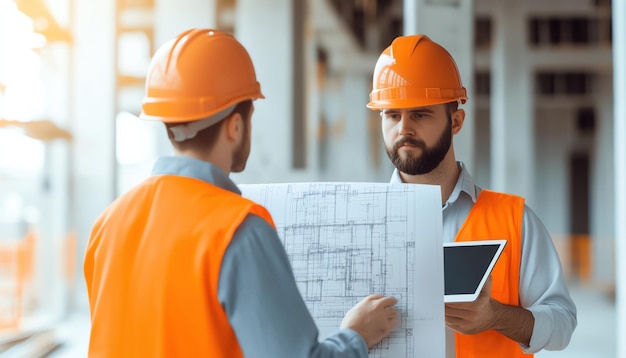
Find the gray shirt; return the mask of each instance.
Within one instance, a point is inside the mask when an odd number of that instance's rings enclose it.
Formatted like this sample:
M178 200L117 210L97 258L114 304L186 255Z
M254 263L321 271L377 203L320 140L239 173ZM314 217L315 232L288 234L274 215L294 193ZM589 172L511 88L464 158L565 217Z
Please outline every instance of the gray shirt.
M322 341L318 340L318 330L298 290L288 258L276 231L263 219L250 213L237 230L223 258L218 285L218 298L226 313L245 357L283 357L287 358L306 357L367 357L368 351L363 338L351 329L339 329ZM195 178L241 195L237 187L224 172L212 164L187 157L160 157L154 166L152 175L170 174Z
M561 350L567 346L577 324L576 307L570 296L559 258L548 231L540 220L529 207L525 206L522 225L522 247L519 288L520 306L530 311L534 317L534 325L529 347L520 344L525 353L535 353L542 349L551 350ZM453 242L482 189L473 183L470 173L460 161L461 173L451 195L443 207L443 242ZM455 357L455 337L452 330L446 328L446 347L447 357ZM402 180L396 168L391 179L391 183L401 183Z

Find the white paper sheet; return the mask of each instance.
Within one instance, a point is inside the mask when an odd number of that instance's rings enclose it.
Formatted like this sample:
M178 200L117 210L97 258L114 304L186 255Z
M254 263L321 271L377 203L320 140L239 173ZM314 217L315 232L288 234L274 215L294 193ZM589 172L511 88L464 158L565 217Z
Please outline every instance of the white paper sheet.
M443 264L441 202L439 186L369 183L298 183L284 184L239 185L243 195L266 207L274 219L278 232L291 262L299 289L320 330L320 337L324 337L338 328L343 317L350 308L365 296L376 293L396 297L400 318L398 326L388 337L370 350L370 357L382 358L401 357L421 357L436 358L445 356L445 346Z

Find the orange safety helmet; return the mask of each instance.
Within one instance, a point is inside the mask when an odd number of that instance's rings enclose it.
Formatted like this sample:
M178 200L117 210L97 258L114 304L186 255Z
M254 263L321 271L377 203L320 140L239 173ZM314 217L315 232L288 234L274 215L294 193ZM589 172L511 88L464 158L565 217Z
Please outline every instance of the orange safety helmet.
M425 35L399 36L381 54L375 66L373 77L373 87L367 107L374 110L422 107L456 101L467 102L466 89L463 87L458 69L454 60L444 48Z
M242 101L263 98L251 58L245 48L231 35L218 30L206 29L192 29L182 33L159 48L152 59L147 75L145 87L146 94L142 104L141 118L169 123L196 121L218 114Z

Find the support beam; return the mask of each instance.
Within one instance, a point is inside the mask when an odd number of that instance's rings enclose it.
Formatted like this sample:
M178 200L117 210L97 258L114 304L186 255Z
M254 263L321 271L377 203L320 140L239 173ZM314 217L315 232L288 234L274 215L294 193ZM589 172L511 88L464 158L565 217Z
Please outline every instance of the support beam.
M626 219L626 171L626 104L623 99L626 98L626 1L613 1L613 44L614 122L615 174L615 213L616 235L616 248L615 252L616 262L616 307L617 315L616 319L617 327L616 333L617 351L617 357L626 357L626 341L622 338L626 336L626 260Z
M534 111L533 74L527 58L526 29L523 3L513 0L506 0L499 3L495 10L494 23L494 47L492 55L491 136L491 185L494 190L507 192L523 196L532 206L534 191Z
M307 127L303 99L302 81L294 82L296 72L303 71L303 54L295 52L305 51L302 46L294 46L302 40L304 21L297 22L293 19L304 16L298 12L305 11L303 2L298 0L238 0L237 5L235 27L235 35L248 51L254 64L257 78L261 85L261 90L266 99L256 101L252 122L252 148L245 171L232 176L239 183L256 183L303 180L308 176L308 168L300 168L301 159L306 157L306 143L294 143L292 139L296 132L304 139L300 131Z
M405 35L420 34L425 34L448 50L454 59L460 72L463 85L467 89L468 99L467 103L461 107L466 111L466 118L462 130L454 139L454 147L457 160L463 161L470 170L474 169L475 133L475 121L474 85L473 36L474 26L473 0L404 0L404 26L403 31Z
M155 14L155 44L157 48L165 42L173 38L180 33L193 27L204 28L216 28L217 22L217 0L179 0L175 1L167 0L155 0L155 6L154 10Z
M613 105L614 100L612 84L613 79L611 74L596 73L594 77L593 88L595 115L595 135L592 146L587 149L590 158L589 171L589 205L588 209L590 234L592 238L590 253L592 268L592 276L596 284L607 287L615 283L615 229L614 225L615 191L610 189L615 187L615 177L605 173L611 173L615 165L614 160L614 120L615 116ZM571 220L576 221L576 216L572 214ZM577 227L574 222L572 227ZM577 144L581 145L582 140Z
M79 239L78 252L84 252L92 224L100 213L116 198L116 174L114 110L115 96L115 56L103 54L115 54L115 1L74 1L73 31L74 37L72 87L72 121L69 129L77 139L71 143L71 182L70 201L71 215ZM85 294L82 298L81 306L88 304ZM94 96L94 86L99 90Z

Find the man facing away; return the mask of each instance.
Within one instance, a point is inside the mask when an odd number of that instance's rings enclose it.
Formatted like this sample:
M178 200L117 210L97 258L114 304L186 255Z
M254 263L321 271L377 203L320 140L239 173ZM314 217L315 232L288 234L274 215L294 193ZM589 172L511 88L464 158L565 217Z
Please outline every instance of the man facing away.
M367 296L346 314L339 330L322 341L318 341L318 330L297 288L290 265L269 213L261 206L242 197L236 186L229 178L229 173L243 171L250 151L252 100L263 98L250 57L242 45L231 35L216 30L192 29L181 34L161 47L152 58L146 81L146 96L142 105L142 118L164 122L175 156L158 158L150 177L113 202L98 218L93 226L85 256L84 271L89 296L92 324L89 349L90 357L366 357L368 348L383 339L397 324L395 298L376 295Z
M424 35L398 37L380 55L373 73L373 88L367 108L380 111L386 152L396 168L391 179L391 183L413 183L439 185L442 192L443 242L497 239L507 239L507 244L492 273L491 278L475 302L446 304L445 311L447 357L486 357L503 358L528 357L541 349L560 350L566 347L576 326L576 308L570 297L558 256L546 228L521 197L486 190L475 185L466 167L456 160L452 139L462 128L466 113L457 106L467 101L466 91L462 84L456 63L445 49Z

